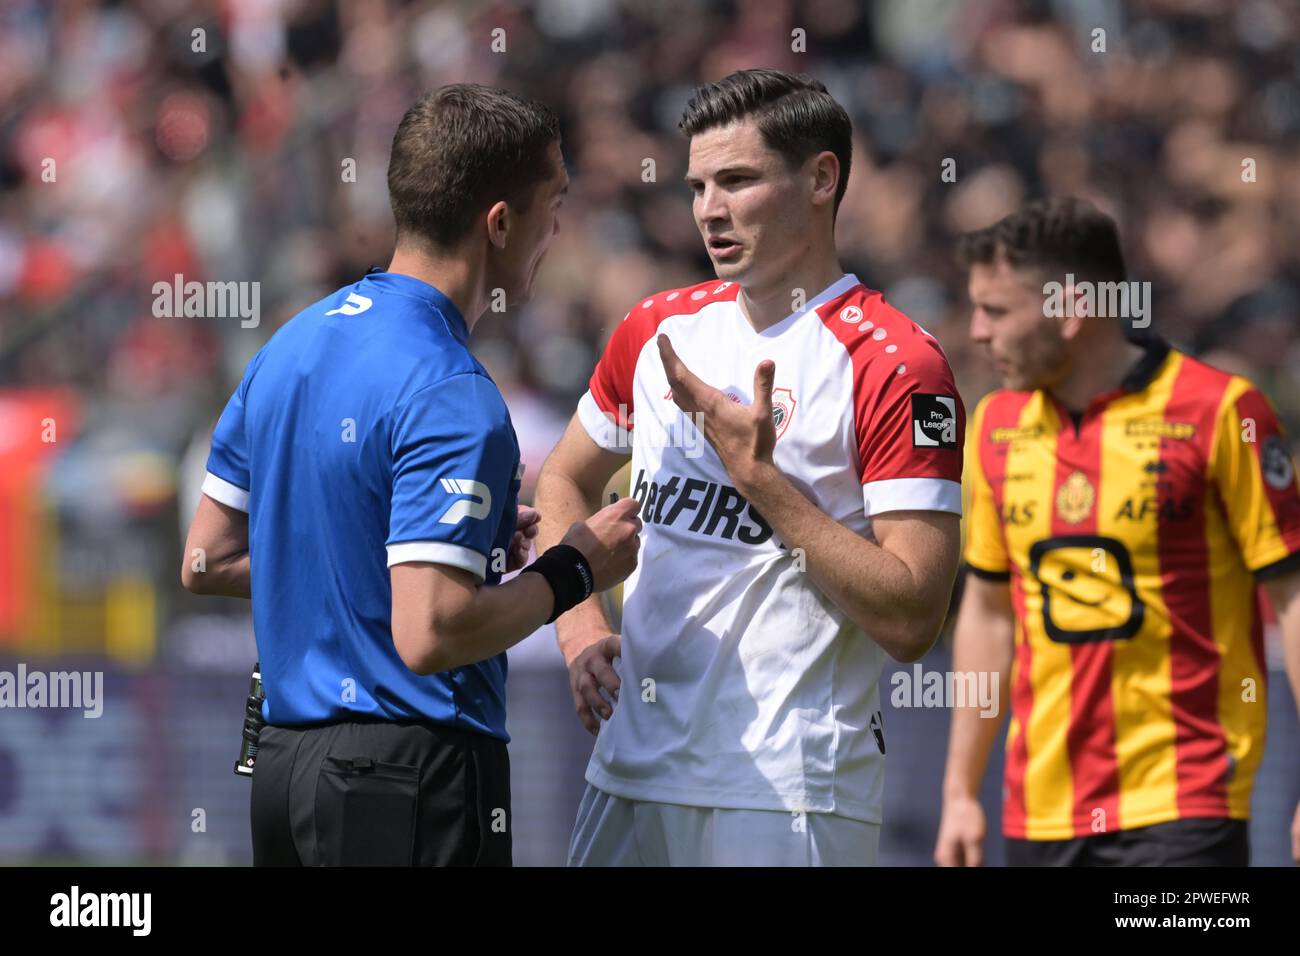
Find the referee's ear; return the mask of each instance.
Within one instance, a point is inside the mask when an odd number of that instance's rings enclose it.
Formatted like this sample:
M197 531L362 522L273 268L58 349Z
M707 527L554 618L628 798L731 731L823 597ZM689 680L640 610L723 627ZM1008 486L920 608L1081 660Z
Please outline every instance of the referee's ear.
M504 201L498 201L488 211L486 221L488 241L499 250L504 250L507 243L507 237L510 226L510 212L508 204Z

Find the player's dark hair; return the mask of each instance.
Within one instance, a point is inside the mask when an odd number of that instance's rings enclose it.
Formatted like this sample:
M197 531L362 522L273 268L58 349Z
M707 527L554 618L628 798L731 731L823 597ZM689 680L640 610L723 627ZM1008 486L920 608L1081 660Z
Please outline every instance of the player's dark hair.
M523 212L527 210L539 184L557 173L547 155L551 143L559 139L559 119L546 106L500 89L474 84L451 84L426 93L406 112L394 136L388 170L388 189L399 240L412 237L436 248L452 247L471 233L475 217L500 200Z
M838 158L840 169L833 212L837 213L848 182L852 150L852 124L846 111L828 92L824 84L807 76L769 69L750 69L734 72L719 81L698 88L688 101L678 126L689 138L714 127L724 126L745 117L753 117L765 144L782 156L790 168L796 168L818 153L829 150Z
M1059 280L1067 273L1092 282L1123 282L1127 274L1115 221L1085 200L1071 196L1032 201L991 226L962 235L957 242L957 259L967 269L976 264L991 265L1001 258L1017 269L1038 269Z

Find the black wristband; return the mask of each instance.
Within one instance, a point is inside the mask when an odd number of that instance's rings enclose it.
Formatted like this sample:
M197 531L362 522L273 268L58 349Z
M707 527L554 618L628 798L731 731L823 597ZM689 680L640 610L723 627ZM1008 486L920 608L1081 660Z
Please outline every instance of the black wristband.
M550 548L531 564L524 568L522 572L535 572L541 574L550 586L554 595L554 611L546 623L552 623L562 614L586 600L594 591L594 578L589 564L582 552L573 546L559 544Z

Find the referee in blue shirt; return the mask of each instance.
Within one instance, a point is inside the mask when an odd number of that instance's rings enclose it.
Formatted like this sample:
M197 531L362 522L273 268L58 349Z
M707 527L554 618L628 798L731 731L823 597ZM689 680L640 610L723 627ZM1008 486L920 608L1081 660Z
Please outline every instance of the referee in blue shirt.
M397 225L397 246L387 272L373 272L294 316L252 359L215 428L203 491L187 542L181 580L191 592L251 597L265 701L252 796L252 833L255 865L508 865L511 861L510 799L505 706L506 649L591 595L621 582L635 567L640 523L631 498L602 510L504 585L499 579L525 563L539 515L517 503L521 474L519 448L504 399L467 344L471 328L496 294L513 306L527 300L539 264L558 228L557 213L567 185L556 117L544 106L489 87L453 84L424 96L403 118L393 141L387 184Z

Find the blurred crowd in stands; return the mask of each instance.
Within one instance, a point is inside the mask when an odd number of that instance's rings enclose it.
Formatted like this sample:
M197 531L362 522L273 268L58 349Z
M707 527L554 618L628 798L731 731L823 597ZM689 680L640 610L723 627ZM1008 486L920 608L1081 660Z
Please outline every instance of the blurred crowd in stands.
M649 293L711 276L682 181L687 145L675 126L693 86L742 67L765 66L806 72L824 81L856 125L852 174L837 226L843 265L941 339L970 408L994 381L967 340L964 276L951 259L955 235L991 222L1031 196L1071 193L1090 198L1120 221L1132 278L1153 282L1155 328L1178 345L1256 377L1297 435L1300 430L1300 7L1288 0L728 0L521 0L477 3L386 0L121 0L6 0L0 21L0 388L66 386L83 400L81 471L62 463L66 488L117 479L132 508L169 507L201 473L209 430L249 358L283 321L324 294L387 262L393 234L384 181L390 138L402 113L425 89L470 80L540 97L560 114L572 188L533 303L480 322L474 347L508 397L531 481L573 410L606 337L631 306ZM189 279L260 282L261 321L155 317L153 283Z
M13 714L1 726L0 859L247 859L247 783L230 773L254 648L246 602L194 597L177 586L182 533L194 509L212 427L250 357L294 313L388 260L394 235L384 182L390 141L401 115L423 91L452 81L492 84L542 99L559 113L572 186L532 303L480 321L472 345L507 396L525 461L525 496L580 397L606 337L632 306L657 290L701 282L713 274L691 217L679 116L694 86L747 66L789 69L821 78L855 122L853 169L837 222L842 265L936 335L952 361L968 409L995 383L968 339L965 277L952 258L956 235L992 222L1030 197L1071 193L1089 198L1120 221L1132 279L1151 282L1153 327L1176 344L1256 379L1300 436L1300 10L1295 0L156 0L0 0L0 652L31 658L92 653L116 665L105 721L51 721ZM510 652L517 863L562 861L591 740L573 719L553 641L541 632ZM941 780L945 713L901 710L890 716L900 762L890 774L882 862L928 863L937 821L928 799ZM1295 805L1294 712L1279 678L1268 762L1255 792L1256 861L1286 863L1282 834ZM155 285L184 280L259 283L260 319L155 316ZM190 807L212 809L211 836L191 832ZM987 777L986 805L996 814L996 770Z

